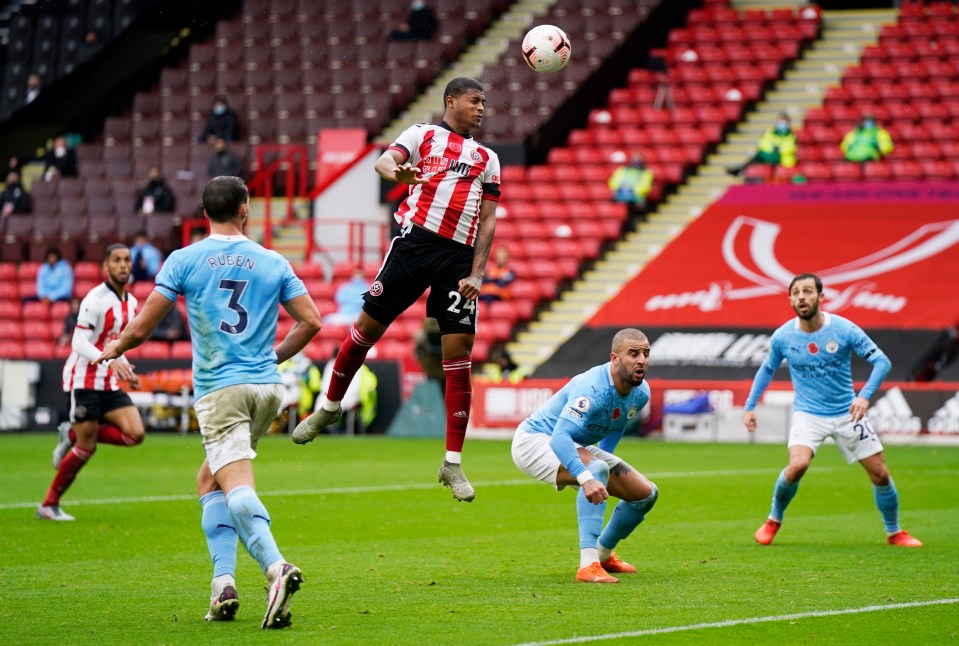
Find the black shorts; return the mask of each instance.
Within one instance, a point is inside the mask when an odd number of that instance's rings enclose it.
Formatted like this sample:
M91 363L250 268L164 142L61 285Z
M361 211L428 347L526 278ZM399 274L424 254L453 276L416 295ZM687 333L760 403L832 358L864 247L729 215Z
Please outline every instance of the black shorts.
M472 270L473 248L440 236L411 224L397 237L393 239L379 272L364 297L364 311L377 322L388 326L418 299L429 288L426 311L427 316L437 318L442 334L460 333L476 334L477 304L475 300L464 299L458 292L460 280L469 276Z
M100 421L109 412L121 408L134 405L128 394L122 390L110 391L102 391L90 389L77 389L68 393L71 422L75 423L87 421Z

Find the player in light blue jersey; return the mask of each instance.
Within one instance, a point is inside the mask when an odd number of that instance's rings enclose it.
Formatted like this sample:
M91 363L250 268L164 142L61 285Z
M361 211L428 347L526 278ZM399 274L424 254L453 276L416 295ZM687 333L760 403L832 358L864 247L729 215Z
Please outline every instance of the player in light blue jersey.
M618 583L612 573L636 573L636 568L618 558L612 550L641 523L658 498L657 486L620 458L596 446L603 438L620 436L626 426L650 400L650 388L644 381L649 359L650 345L645 333L628 327L614 334L609 362L591 369L573 378L517 428L512 445L512 458L522 472L561 490L569 485L579 488L576 501L580 540L580 567L576 576L577 581L595 583ZM605 502L610 494L620 499L604 529Z
M195 406L206 455L197 477L198 492L203 511L201 521L215 569L208 620L232 620L239 604L235 578L237 538L258 562L269 582L264 628L281 628L290 625L289 601L304 579L299 569L283 559L270 530L270 516L255 492L252 463L259 438L268 430L280 407L282 387L278 366L304 348L320 328L320 314L287 260L242 235L249 213L249 193L241 178L219 177L208 182L203 194L203 209L210 222L211 236L170 254L156 278L156 287L142 310L114 343L109 344L97 362L114 359L145 341L181 295L185 298L192 338ZM281 343L274 348L279 303L296 322Z
M884 461L882 444L865 415L869 402L890 369L891 363L883 352L860 328L845 318L821 311L823 285L818 275L803 273L793 278L789 286L790 303L797 315L773 333L769 355L758 370L745 406L744 423L750 433L756 429L755 406L782 362L786 360L795 393L794 408L788 443L789 462L777 478L769 517L755 534L756 541L763 545L770 544L780 527L786 508L798 490L799 483L816 452L826 439L831 437L849 464L859 460L873 482L876 504L883 517L889 545L920 547L923 543L900 528L898 493ZM855 392L851 372L852 352L872 364L871 376L859 393Z

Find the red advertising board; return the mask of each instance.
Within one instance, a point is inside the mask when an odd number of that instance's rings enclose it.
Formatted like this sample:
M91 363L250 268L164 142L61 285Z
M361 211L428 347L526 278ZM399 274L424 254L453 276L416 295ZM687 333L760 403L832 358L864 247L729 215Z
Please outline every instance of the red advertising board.
M365 129L340 129L330 128L319 131L317 139L317 155L316 186L322 185L326 180L334 175L344 166L353 161L356 157L367 145L367 133Z
M959 273L959 184L913 183L888 185L768 186L736 186L692 223L591 319L589 326L652 326L697 327L709 326L776 327L793 315L786 297L787 284L796 273L814 272L824 280L825 310L846 316L863 328L946 328L959 321L959 301L952 296Z

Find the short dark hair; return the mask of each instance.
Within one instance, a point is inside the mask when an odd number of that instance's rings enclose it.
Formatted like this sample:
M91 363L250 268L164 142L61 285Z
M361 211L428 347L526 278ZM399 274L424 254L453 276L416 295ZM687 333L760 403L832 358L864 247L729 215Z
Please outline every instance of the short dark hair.
M450 96L456 98L470 90L475 90L482 93L484 89L481 83L475 79L467 77L456 77L449 82L446 87L443 94L443 104L445 110L446 102L446 98Z
M107 245L104 251L103 262L107 261L111 256L113 251L121 249L128 249L128 245L124 243L113 243L108 245Z
M63 258L61 251L56 247L50 246L52 247L48 247L45 253L45 257L52 254L56 255L58 261Z
M243 180L237 177L225 176L219 176L209 181L204 190L202 200L203 208L210 220L217 222L227 222L237 217L241 206L247 203L249 196L249 192Z
M803 280L810 279L814 281L818 293L823 293L823 284L821 279L817 275L810 273L802 273L795 276L790 283L789 286L788 292L791 293L792 289L796 282Z

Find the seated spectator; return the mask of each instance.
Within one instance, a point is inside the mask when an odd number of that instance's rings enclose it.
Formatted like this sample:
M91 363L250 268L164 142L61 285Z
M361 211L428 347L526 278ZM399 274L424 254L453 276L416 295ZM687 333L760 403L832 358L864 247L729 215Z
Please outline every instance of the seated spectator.
M334 297L337 304L338 310L325 316L323 322L333 324L352 324L359 315L363 304L363 295L369 290L369 283L361 267L357 267L354 271L351 279L339 286Z
M389 34L389 39L394 41L403 40L433 40L438 24L434 11L421 0L414 0L411 4L411 8L406 20Z
M149 170L147 183L136 193L135 211L141 215L149 215L155 212L164 213L174 212L176 207L176 199L171 187L166 182L157 166L153 166Z
M227 141L221 137L211 136L210 141L213 147L214 151L209 161L208 166L209 178L213 178L222 176L243 177L243 166L242 161L238 154L229 148Z
M32 200L30 195L22 186L19 173L11 171L7 175L5 188L0 195L0 213L2 217L6 217L14 213L21 214L31 213L32 209Z
M230 143L239 139L239 120L236 112L228 105L227 98L223 95L217 95L207 119L203 130L199 137L199 141L210 141L210 137L218 137Z
M49 303L70 300L73 294L74 277L72 268L67 260L63 259L61 252L56 247L51 247L46 251L45 261L38 270L36 281L36 296L25 300L45 301Z
M152 281L160 269L162 262L162 253L150 242L146 231L138 231L135 236L133 243L130 248L132 265L131 278L134 282L139 281Z
M840 147L848 161L862 163L869 161L878 161L893 151L894 146L890 134L883 128L879 127L872 115L866 115L858 126L854 128L844 136Z
M728 169L731 174L740 174L749 164L758 163L787 168L793 168L796 164L796 158L797 142L795 133L792 131L789 116L785 113L780 113L775 124L764 132L758 143L756 152L745 164L739 167Z
M647 198L653 184L653 174L645 165L644 161L640 155L633 153L629 163L616 169L607 182L612 194L613 201L627 204L631 214L640 214L645 210Z
M59 136L54 139L53 146L44 154L44 180L49 181L59 176L66 177L74 177L78 176L78 162L75 150L68 147L64 137Z
M499 246L494 253L494 264L488 268L484 276L479 298L483 302L490 302L500 300L511 300L511 284L515 279L515 273L509 268L509 253L507 247Z
M42 90L40 77L36 74L29 74L27 81L27 86L23 101L24 106L35 100Z
M22 172L23 167L23 163L19 155L14 155L9 158L8 163L8 172L16 172L19 176Z
M491 360L482 366L482 378L491 383L500 383L504 382L517 383L523 380L525 374L514 361L506 348L502 348L493 352Z
M189 340L189 335L187 327L183 317L178 307L172 307L167 313L150 335L150 340L167 341Z
M70 345L72 342L73 333L77 323L80 309L81 301L80 297L72 297L70 300L70 308L64 319L63 332L57 340L57 345L61 346Z

